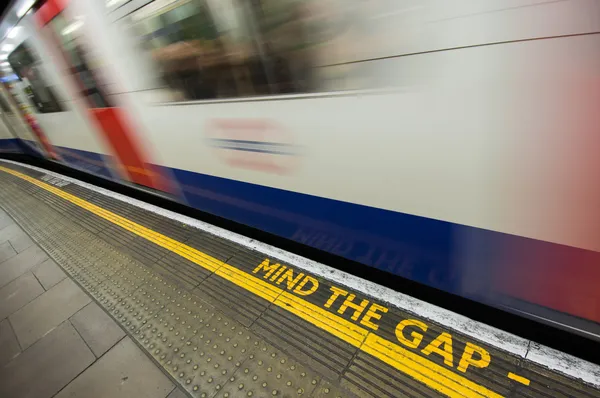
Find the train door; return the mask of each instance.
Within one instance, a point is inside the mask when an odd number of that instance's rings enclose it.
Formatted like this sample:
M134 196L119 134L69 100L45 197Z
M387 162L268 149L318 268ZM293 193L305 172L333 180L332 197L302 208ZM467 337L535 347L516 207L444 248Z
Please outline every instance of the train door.
M58 57L57 61L68 71L67 76L77 88L78 94L82 99L88 115L110 147L120 163L122 175L128 180L136 184L160 190L165 190L165 183L153 165L148 162L141 144L137 141L126 112L120 107L107 95L105 85L100 75L98 65L91 65L90 57L80 31L84 23L84 17L69 12L67 1L47 0L34 13L41 30L42 35L52 47Z

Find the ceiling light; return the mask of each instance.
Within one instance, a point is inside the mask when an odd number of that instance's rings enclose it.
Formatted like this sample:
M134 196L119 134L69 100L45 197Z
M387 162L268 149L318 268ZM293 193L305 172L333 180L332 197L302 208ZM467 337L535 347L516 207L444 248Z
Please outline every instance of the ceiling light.
M61 31L61 33L64 37L65 36L77 30L82 27L84 23L83 22L82 20L76 20L76 21L70 24Z
M14 27L8 31L7 36L9 38L14 38L18 35L19 31L22 28L18 27Z
M110 8L115 6L123 2L125 0L107 0L106 3L107 8Z
M16 12L18 18L20 18L24 16L30 9L34 4L35 2L35 0L26 0L23 4Z

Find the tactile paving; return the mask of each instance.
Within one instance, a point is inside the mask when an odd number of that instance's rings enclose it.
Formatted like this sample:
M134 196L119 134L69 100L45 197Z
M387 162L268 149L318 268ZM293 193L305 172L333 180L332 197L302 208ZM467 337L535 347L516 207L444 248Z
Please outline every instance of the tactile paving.
M13 209L22 223L38 242L57 262L76 281L112 316L157 363L193 397L211 397L266 396L297 397L310 396L317 391L325 396L320 386L327 382L327 391L338 391L337 396L343 396L343 391L336 384L324 379L320 374L295 360L235 319L218 309L206 300L215 301L215 296L224 281L202 284L192 294L145 264L145 258L137 258L121 248L139 239L128 232L111 227L100 230L95 234L80 223L73 222L55 206L47 207L31 199L24 205ZM206 245L196 238L194 246L219 247L211 239ZM152 247L154 263L164 253ZM253 320L265 309L267 305L263 304ZM184 259L170 258L173 265ZM11 192L11 199L17 199L19 193ZM209 274L205 272L198 280L198 284ZM237 301L246 300L244 292ZM194 264L196 273L200 268Z

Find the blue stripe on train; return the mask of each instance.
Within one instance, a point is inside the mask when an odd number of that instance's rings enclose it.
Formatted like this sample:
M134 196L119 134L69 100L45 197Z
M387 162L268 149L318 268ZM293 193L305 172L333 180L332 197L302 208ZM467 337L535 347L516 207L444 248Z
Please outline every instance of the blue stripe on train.
M37 143L33 141L28 141L20 139L14 138L8 139L0 139L0 152L7 153L22 153L37 157L43 157L43 156Z
M0 139L0 152L7 153L22 153L23 149L19 143L17 139L12 138L10 139Z
M108 179L114 179L109 166L107 163L108 161L105 156L97 153L81 150L77 150L60 146L55 146L55 148L64 162L70 166L77 169L95 174Z
M96 153L87 151L79 150L57 146L54 147L60 155L63 162L72 167L84 171L93 173L106 178L113 179L112 174L103 155ZM37 143L18 139L13 138L9 139L0 139L0 152L9 153L22 153L40 157L44 157L37 147Z

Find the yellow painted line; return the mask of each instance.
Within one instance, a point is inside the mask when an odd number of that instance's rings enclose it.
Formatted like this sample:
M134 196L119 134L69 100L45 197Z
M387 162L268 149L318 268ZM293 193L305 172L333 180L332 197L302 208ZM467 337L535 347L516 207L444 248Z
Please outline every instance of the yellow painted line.
M274 303L280 307L294 314L356 347L361 347L362 344L369 332L365 329L327 311L320 307L287 292L283 292Z
M377 357L392 366L408 374L412 377L428 385L433 384L438 385L438 391L450 395L448 389L455 391L462 387L466 387L470 390L480 395L467 395L472 396L500 397L500 395L492 392L485 387L473 382L458 374L442 366L435 364L430 360L376 335L372 333L370 333L361 349Z
M397 344L376 335L365 329L295 295L277 287L193 248L75 196L53 186L16 171L0 166L0 170L29 182L101 217L180 256L189 260L244 289L276 305L369 354L438 392L454 398L464 397L471 398L485 397L500 398L500 395L477 383ZM509 378L528 385L530 381L515 374L509 373Z
M225 264L214 273L245 289L265 299L270 302L274 302L279 295L283 292L283 290L275 287L234 267L227 264Z
M508 378L525 385L528 386L530 385L530 380L524 377L518 375L512 372L509 372L508 374Z

